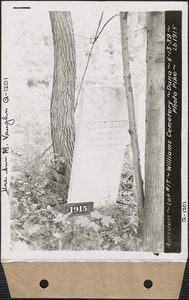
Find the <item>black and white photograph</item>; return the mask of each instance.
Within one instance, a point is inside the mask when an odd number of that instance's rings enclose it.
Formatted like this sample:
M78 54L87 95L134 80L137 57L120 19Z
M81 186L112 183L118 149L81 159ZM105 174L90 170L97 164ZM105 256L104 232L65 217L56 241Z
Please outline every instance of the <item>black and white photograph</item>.
M64 258L64 252L69 259L69 253L85 253L84 257L109 259L149 257L154 260L163 257L169 259L169 254L182 258L187 254L186 240L187 222L187 124L186 69L184 60L186 56L186 49L183 37L186 32L182 25L187 14L181 9L172 9L152 7L131 6L114 4L101 7L96 4L96 9L87 1L85 10L77 5L65 4L59 10L56 6L34 5L31 1L25 9L20 9L17 1L5 9L5 19L3 24L2 109L1 120L2 124L1 135L2 140L1 163L2 224L3 232L2 242L3 256L8 259L18 254L18 257L37 257L37 253L54 253L52 257Z

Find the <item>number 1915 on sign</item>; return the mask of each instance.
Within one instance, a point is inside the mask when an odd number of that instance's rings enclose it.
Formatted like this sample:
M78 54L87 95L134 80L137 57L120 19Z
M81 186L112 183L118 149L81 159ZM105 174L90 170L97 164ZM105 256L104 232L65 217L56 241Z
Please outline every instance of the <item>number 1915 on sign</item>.
M81 215L90 214L91 210L92 212L93 210L94 203L92 202L85 202L81 203L74 203L66 204L65 207L65 213L71 213L73 215Z

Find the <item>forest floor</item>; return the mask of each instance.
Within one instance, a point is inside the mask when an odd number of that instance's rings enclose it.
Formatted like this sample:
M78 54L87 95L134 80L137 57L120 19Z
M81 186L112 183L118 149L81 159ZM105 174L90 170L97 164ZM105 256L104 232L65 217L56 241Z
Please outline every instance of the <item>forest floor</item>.
M126 150L125 159L121 179L118 200L116 204L109 203L105 206L95 210L89 216L72 217L62 214L63 206L67 196L67 187L62 185L61 178L56 175L51 144L50 119L50 100L52 87L53 69L53 43L49 16L43 16L36 12L32 14L28 12L24 13L17 10L14 21L14 55L12 68L14 85L14 95L12 105L12 116L16 121L12 129L11 156L12 175L10 196L11 200L11 242L12 250L107 250L138 251L143 249L142 242L138 235L138 225L137 204L135 199L133 166L130 144ZM123 89L120 33L118 17L115 17L102 34L94 49L85 80L85 86L95 85L100 86L114 86ZM100 16L95 13L85 20L85 16L73 15L77 54L77 74L76 95L91 46L91 39L94 35ZM144 73L144 63L137 63L141 60L140 52L145 51L144 17L140 21L136 15L132 21L137 21L138 27L131 37L133 41L133 48L130 59L133 71L134 80L134 91L137 97L144 94L144 87L139 74ZM112 15L105 15L106 20Z

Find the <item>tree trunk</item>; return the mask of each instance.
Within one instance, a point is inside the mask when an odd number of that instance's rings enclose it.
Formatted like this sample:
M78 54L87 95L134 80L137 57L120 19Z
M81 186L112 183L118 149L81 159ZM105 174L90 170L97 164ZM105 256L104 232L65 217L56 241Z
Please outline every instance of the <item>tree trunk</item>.
M144 237L146 246L153 252L159 252L163 251L164 231L164 141L165 135L164 131L165 117L164 115L165 111L165 104L164 100L165 96L164 87L164 75L165 53L165 16L164 12L149 12L147 15L147 86L146 109L146 134L145 157L145 202L144 206L145 216L145 228Z
M123 69L123 73L125 89L127 100L128 111L129 123L129 131L130 135L133 154L133 158L134 170L136 186L136 190L138 206L138 212L139 220L142 221L143 219L143 206L144 202L143 187L143 183L141 174L140 157L137 132L135 117L135 110L133 94L132 89L130 69L129 59L128 40L128 33L127 24L128 12L120 12L121 37L122 41L122 49Z
M74 147L75 136L74 119L75 86L76 72L76 59L74 35L71 16L70 12L50 12L50 16L53 34L54 50L54 65L53 84L51 102L51 108L50 112L51 116L51 133L54 152L58 162L62 164L66 176L67 182L69 182L71 170Z

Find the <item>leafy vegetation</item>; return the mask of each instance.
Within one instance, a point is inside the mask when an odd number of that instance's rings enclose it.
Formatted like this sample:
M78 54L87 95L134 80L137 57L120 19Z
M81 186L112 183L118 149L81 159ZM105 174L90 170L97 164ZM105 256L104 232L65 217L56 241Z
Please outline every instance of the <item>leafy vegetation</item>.
M125 161L121 176L121 181L117 203L110 203L108 200L106 205L95 210L88 215L74 217L69 214L64 214L64 205L67 199L68 187L64 177L56 167L53 157L50 151L46 153L43 157L12 181L11 191L12 191L11 203L12 249L15 250L21 247L32 250L110 250L131 251L138 250L142 247L142 243L138 236L138 226L137 205L135 201L133 186L133 175L132 160L130 156L130 146L128 146L125 155Z
M39 11L29 15L20 14L14 19L15 53L15 60L13 66L13 73L15 77L14 94L11 101L13 108L12 117L16 120L12 130L11 152L11 187L10 191L11 211L11 244L12 250L121 250L125 251L142 250L143 246L138 236L138 218L133 185L133 166L130 145L126 149L125 156L117 202L113 204L108 202L106 206L96 209L88 216L73 217L63 213L64 204L67 198L68 188L62 170L57 170L54 161L51 147L41 158L36 160L51 143L50 114L50 97L52 89L53 55L53 42L49 16ZM90 61L89 71L86 76L85 85L113 86L123 90L122 77L121 42L119 36L120 31L118 18L114 18L97 42ZM77 80L76 89L78 89L86 62L91 46L90 38L94 37L94 31L93 27L99 17L99 13L88 17L84 12L82 17L79 11L79 18L73 18L77 51ZM131 53L133 89L139 91L140 97L144 94L144 85L140 75L145 69L141 59L141 52L145 55L144 38L144 32L137 27L135 32L129 34L132 39L131 45ZM110 15L106 15L106 21L112 16L110 11ZM136 19L132 22L137 25ZM141 28L145 27L141 23Z

